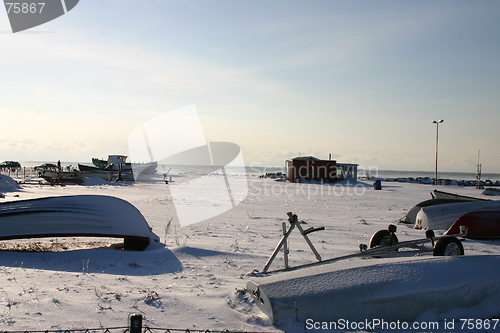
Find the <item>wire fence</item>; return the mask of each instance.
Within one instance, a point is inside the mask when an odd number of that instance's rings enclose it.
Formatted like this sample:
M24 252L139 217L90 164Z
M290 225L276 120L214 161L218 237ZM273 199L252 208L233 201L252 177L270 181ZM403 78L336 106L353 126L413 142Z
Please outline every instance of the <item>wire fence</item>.
M24 179L38 177L39 173L34 167L26 167L14 168L2 167L4 168L0 168L0 174L1 174L20 179Z
M81 329L70 329L62 330L64 329L52 330L30 330L12 331L8 331L0 330L0 333L175 333L179 332L186 333L276 333L269 331L270 332L261 331L257 332L247 331L225 330L215 330L185 329L167 328L145 327L139 328L123 327L112 327L108 328L103 328Z
M187 333L268 333L266 332L259 332L220 330L213 330L187 329L165 328L142 326L143 318L142 314L130 313L128 319L129 326L119 327L84 329L68 329L64 330L60 329L56 330L32 330L12 331L0 330L0 333L174 333L178 332Z

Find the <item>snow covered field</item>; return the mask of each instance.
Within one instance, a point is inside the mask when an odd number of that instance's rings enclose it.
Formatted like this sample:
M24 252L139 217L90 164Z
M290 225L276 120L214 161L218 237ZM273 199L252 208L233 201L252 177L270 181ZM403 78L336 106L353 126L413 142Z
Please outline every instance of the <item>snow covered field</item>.
M249 272L262 269L282 235L282 222L287 222L287 212L292 212L306 222L305 227L325 227L324 231L310 233L310 238L324 259L357 252L361 243L368 244L373 233L394 223L418 202L429 199L434 186L421 184L382 182L383 190L375 191L371 181L335 185L293 184L254 177L248 179L248 196L235 208L208 220L183 227L178 222L172 198L165 183L109 184L99 181L91 182L89 186L43 186L35 184L24 184L19 191L0 187L5 196L0 202L50 196L92 194L110 195L126 200L138 208L161 241L140 252L114 250L111 245L122 241L118 239L85 238L2 241L0 256L0 328L5 331L28 330L48 330L127 326L127 318L130 313L141 313L144 317L143 325L153 327L208 330L285 331L304 332L306 323L292 318L274 326L269 318L263 314L244 292L247 281L254 278ZM416 320L452 320L469 315L473 318L500 318L500 298L494 289L491 299L484 289L477 302L469 309L452 309L443 314L426 308ZM465 240L465 256L488 256L490 265L500 254L500 241L479 241ZM297 230L290 237L290 266L316 260ZM351 259L330 266L344 268L359 265L391 263L402 259ZM423 232L398 223L398 237L400 241L424 238ZM439 186L441 190L467 195L480 196L481 191L471 187ZM281 253L272 265L271 270L284 267ZM179 175L168 186L173 186L190 177ZM448 278L456 284L467 283L455 276ZM414 283L413 287L417 293L421 285ZM32 249L28 253L12 249ZM460 322L455 322L455 329L460 328ZM498 286L498 278L490 285Z

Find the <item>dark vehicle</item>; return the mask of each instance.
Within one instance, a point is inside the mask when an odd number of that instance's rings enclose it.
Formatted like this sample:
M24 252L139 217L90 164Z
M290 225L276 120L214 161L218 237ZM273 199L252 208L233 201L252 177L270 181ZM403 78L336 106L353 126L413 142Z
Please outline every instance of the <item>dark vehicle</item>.
M0 170L2 171L6 171L10 170L10 171L14 172L21 169L21 166L19 162L11 161L5 161L1 163L0 164Z

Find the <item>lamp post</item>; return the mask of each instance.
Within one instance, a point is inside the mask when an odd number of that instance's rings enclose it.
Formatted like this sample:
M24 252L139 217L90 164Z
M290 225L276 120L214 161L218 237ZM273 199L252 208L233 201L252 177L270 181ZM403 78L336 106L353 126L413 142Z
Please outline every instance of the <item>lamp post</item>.
M438 183L438 177L437 173L438 167L438 128L439 124L443 122L445 120L441 119L438 121L434 120L431 122L436 124L436 149L435 168L435 179L434 181L436 186Z

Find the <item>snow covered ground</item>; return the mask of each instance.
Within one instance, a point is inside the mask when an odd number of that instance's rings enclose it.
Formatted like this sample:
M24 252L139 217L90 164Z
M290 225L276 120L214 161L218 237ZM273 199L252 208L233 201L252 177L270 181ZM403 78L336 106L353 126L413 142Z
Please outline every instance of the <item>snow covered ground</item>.
M167 186L164 182L113 184L100 181L89 181L88 186L55 186L23 184L19 190L1 181L0 190L5 196L0 202L50 196L89 194L111 195L126 200L138 208L161 241L140 252L115 250L112 245L121 241L116 239L84 238L1 241L0 250L0 328L5 331L28 330L56 330L126 326L129 313L141 313L144 317L143 325L153 327L208 330L285 331L301 332L308 331L306 321L290 318L275 326L243 291L248 281L253 279L252 270L261 270L281 238L283 222L287 222L287 212L292 212L307 223L303 227L325 227L324 231L310 233L310 238L323 258L330 258L357 252L361 243L368 244L373 233L397 221L417 203L429 199L434 186L421 184L382 182L383 190L375 191L370 180L336 185L294 184L255 177L248 178L248 196L236 207L211 219L184 227L180 226L168 186L174 186L191 175L179 175ZM450 309L444 314L425 308L416 316L417 320L455 320L455 329L461 329L460 318L468 314L473 318L500 318L500 300L495 290L483 290L477 294L477 302L468 309ZM500 241L479 241L465 240L465 256L488 256L488 265L500 259ZM298 231L294 231L290 238L290 266L311 262L316 260ZM374 259L355 259L332 264L329 269L381 264L413 259ZM422 238L423 232L398 223L398 237L400 241ZM440 186L441 190L467 195L480 196L481 191L471 187ZM272 265L271 270L284 267L281 253ZM417 293L422 286L417 282L406 287ZM450 281L461 286L468 282L455 276ZM497 278L490 283L494 287L499 285ZM446 293L439 296L446 299Z

